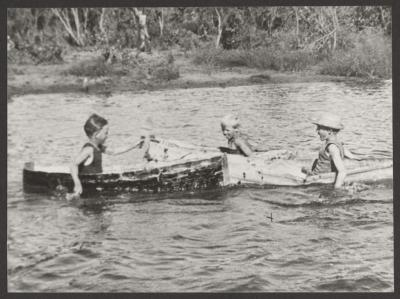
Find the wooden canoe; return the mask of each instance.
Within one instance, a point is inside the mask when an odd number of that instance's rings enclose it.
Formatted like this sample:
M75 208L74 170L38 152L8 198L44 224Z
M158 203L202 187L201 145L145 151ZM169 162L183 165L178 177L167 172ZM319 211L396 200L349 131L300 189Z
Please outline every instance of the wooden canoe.
M263 159L262 157L255 157L249 158L238 155L226 155L223 166L223 174L224 180L223 185L241 185L288 186L302 186L314 184L333 184L336 176L334 172L308 176L301 171L302 166L311 165L311 161L302 161L278 159L270 160ZM389 159L369 160L356 161L345 159L345 163L347 175L344 181L348 183L355 182L374 182L393 178L393 161Z
M130 168L126 167L119 167L105 168L102 174L88 174L80 175L82 186L85 194L104 192L130 192L159 193L185 191L192 191L212 189L221 187L223 181L222 172L222 156L208 153L202 153L195 158L187 159L183 159L180 161L152 162ZM73 192L73 182L67 165L55 167L53 166L43 166L30 162L24 164L23 173L23 187L25 192L41 192L56 191Z
M241 155L225 154L223 162L223 186L247 185L278 186L301 186L313 184L331 184L335 182L336 173L325 173L317 175L308 176L301 171L302 166L311 166L313 160L295 160L296 154L286 150L272 150L265 152L257 152L250 158ZM344 159L347 172L345 182L370 182L384 180L393 178L393 161L390 159L368 159L360 161ZM189 157L200 152L218 152L218 148L213 148L188 144L179 141L158 139L150 143L149 154L157 160L179 159L179 157Z
M250 158L239 155L228 154L219 152L218 149L192 146L182 143L161 141L152 143L147 154L153 161L132 167L119 167L105 168L102 174L92 174L80 175L83 189L86 194L97 192L128 192L161 193L187 191L191 192L236 186L304 186L314 184L332 184L335 179L336 173L327 173L311 176L307 176L301 172L302 166L311 165L311 161L298 161L287 158L293 156L286 151L277 150L256 154ZM63 190L72 193L73 183L68 166L43 166L26 162L23 171L23 184L25 192L37 192ZM393 161L389 159L379 160L374 159L361 161L345 160L347 172L345 182L370 182L388 179L393 179Z

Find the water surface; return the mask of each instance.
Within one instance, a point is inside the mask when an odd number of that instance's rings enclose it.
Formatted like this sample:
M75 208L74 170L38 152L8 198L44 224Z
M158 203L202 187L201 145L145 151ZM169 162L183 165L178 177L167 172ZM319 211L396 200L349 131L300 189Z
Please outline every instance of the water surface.
M347 147L358 154L392 159L392 86L390 81L375 85L351 85L343 83L308 83L160 91L137 94L124 93L106 98L80 94L59 94L29 95L13 98L8 107L8 290L32 292L268 292L338 291L367 292L393 291L393 189L391 181L377 183L358 193L334 193L330 187L255 189L239 189L191 194L146 197L127 194L70 203L51 195L24 194L22 190L22 162L33 160L51 164L68 163L85 141L82 126L90 113L96 112L108 118L111 128L108 143L118 146L135 142L145 130L144 126L150 116L153 123L152 133L165 139L172 138L192 143L219 146L226 143L220 131L219 118L228 113L240 113L243 131L249 135L253 143L268 148L294 149L301 156L313 158L321 143L311 122L322 111L332 111L342 115L345 129L339 134ZM119 157L105 157L104 165L134 162L138 154L129 153Z

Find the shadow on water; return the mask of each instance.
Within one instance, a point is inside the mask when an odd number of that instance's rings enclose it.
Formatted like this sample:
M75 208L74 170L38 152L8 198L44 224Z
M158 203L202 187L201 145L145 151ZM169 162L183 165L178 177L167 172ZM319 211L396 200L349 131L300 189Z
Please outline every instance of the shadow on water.
M330 185L315 185L296 187L266 186L253 186L249 187L241 186L192 192L162 193L112 193L114 192L88 195L79 199L67 200L65 193L40 193L36 194L24 193L21 201L26 205L40 205L46 202L59 202L63 205L68 205L77 207L92 213L101 213L109 209L111 205L120 204L140 204L149 202L166 201L170 204L190 206L191 205L218 205L227 199L237 197L244 197L249 196L250 199L284 207L288 207L311 206L309 207L343 205L354 204L366 202L373 203L373 202L382 203L392 202L392 197L387 200L374 197L371 192L382 189L393 190L393 179L377 181L364 184L356 184L357 188L352 188L345 190L336 190ZM14 201L8 206L17 205L19 201ZM247 191L248 195L240 194Z
M161 193L157 194L124 193L114 194L104 194L88 196L74 200L67 201L64 197L57 196L52 198L58 198L66 203L81 209L85 212L95 214L102 213L111 209L112 206L123 204L142 204L163 201L173 205L178 205L191 206L195 205L204 206L210 205L211 206L220 205L225 200L232 197L239 190L232 190L218 189L216 190L209 190L198 192Z
M249 189L249 197L253 200L259 201L278 206L285 207L318 207L335 206L356 204L365 203L390 203L394 200L391 191L388 197L377 195L381 190L389 191L393 190L393 180L389 179L375 182L362 183L350 185L344 189L335 190L332 185L314 185L298 187L282 187L256 188Z
M365 90L366 88L369 90L382 90L382 89L389 84L388 81L381 80L367 79L363 81L361 80L349 80L342 82L343 85L349 88L354 89L358 89Z

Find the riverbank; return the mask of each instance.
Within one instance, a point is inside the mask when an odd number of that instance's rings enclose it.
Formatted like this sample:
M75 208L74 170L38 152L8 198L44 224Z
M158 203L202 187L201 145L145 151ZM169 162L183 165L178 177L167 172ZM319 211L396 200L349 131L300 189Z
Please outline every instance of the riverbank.
M225 68L194 64L189 53L178 51L153 52L152 54L142 53L135 55L136 63L128 66L121 62L117 62L110 65L114 71L102 76L92 76L71 74L71 69L80 67L89 61L102 58L101 53L97 51L80 51L68 53L64 58L64 62L57 64L23 64L9 63L7 76L8 98L16 95L31 94L82 92L107 96L121 92L139 92L156 90L190 88L211 87L219 87L224 88L234 86L262 84L305 82L322 82L331 81L340 82L352 80L365 81L365 79L358 79L318 74L315 69L299 72L278 72L270 70L263 70L241 66ZM179 72L178 78L172 79L167 76L158 76L156 72L161 64L170 59L172 54L173 60L173 68Z

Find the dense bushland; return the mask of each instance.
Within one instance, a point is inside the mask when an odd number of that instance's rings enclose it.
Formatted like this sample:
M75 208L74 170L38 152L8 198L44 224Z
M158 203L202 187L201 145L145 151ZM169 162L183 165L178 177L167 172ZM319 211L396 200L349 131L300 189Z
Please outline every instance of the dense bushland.
M391 78L392 74L392 62L391 39L386 36L380 31L368 30L364 30L363 32L356 34L352 34L352 44L346 48L340 49L324 60L321 64L321 74L348 76L370 77L387 78Z
M26 8L8 9L7 27L8 33L8 58L10 62L19 63L61 63L66 51L77 49L93 48L109 54L71 69L69 73L84 76L100 76L115 73L114 64L122 65L118 72L124 74L127 67L140 67L140 61L132 57L141 51L149 52L177 48L193 59L195 63L218 67L244 66L282 71L300 71L315 67L323 74L351 76L387 78L391 76L391 7L375 6L331 7L259 7L145 8L141 9L133 8ZM180 75L173 63L165 63L152 70L152 75L161 78L173 79Z
M314 58L312 52L305 50L273 50L266 48L248 49L250 50L242 49L226 50L209 48L193 51L193 62L199 64L207 64L212 66L227 67L245 66L254 68L278 70L283 71L301 71L314 64Z

